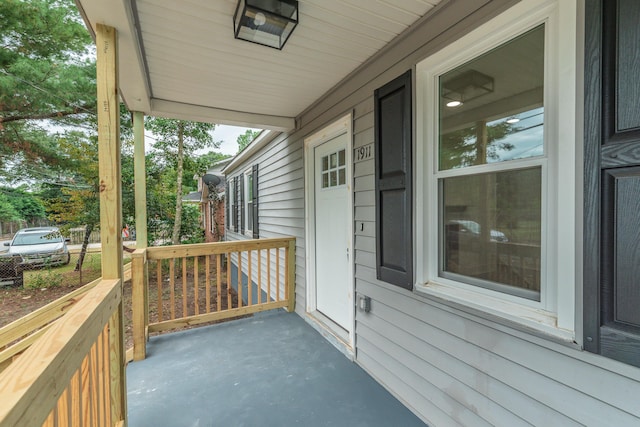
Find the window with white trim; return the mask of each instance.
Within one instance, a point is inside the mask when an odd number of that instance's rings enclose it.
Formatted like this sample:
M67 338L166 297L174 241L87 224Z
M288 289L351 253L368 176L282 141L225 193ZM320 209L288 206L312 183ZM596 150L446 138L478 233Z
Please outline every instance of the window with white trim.
M418 65L418 190L419 239L417 289L512 318L534 319L527 310L540 314L533 323L573 330L575 263L575 79L575 25L559 27L560 15L565 14L575 21L575 2L526 0Z
M236 201L237 195L236 197L235 179L228 179L228 188L227 201L229 204L229 211L228 209L229 214L227 220L228 225L228 229L234 230L237 219L236 216L237 209L236 208Z
M254 222L253 217L254 212L253 205L253 201L254 197L253 192L253 180L254 178L252 169L249 169L244 172L243 176L244 194L244 204L243 208L245 212L245 234L251 237L253 236L253 226Z

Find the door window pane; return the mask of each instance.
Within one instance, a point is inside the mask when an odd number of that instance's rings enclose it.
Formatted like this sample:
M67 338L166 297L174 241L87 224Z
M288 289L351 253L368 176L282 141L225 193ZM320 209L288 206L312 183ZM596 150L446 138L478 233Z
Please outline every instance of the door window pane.
M346 153L344 149L322 157L322 188L324 189L338 186L346 184Z

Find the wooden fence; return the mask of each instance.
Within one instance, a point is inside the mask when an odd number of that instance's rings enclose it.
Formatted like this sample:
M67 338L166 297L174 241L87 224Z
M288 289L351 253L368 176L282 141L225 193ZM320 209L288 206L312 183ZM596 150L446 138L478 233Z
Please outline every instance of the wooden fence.
M276 238L253 240L159 247L136 250L132 255L132 292L134 360L143 360L146 356L146 342L149 333L191 326L250 314L271 309L286 308L293 312L295 300L295 238Z
M12 362L10 368L0 373L0 426L119 426L123 425L126 414L122 326L122 285L120 280L99 280L67 311L65 315L55 322L18 358Z

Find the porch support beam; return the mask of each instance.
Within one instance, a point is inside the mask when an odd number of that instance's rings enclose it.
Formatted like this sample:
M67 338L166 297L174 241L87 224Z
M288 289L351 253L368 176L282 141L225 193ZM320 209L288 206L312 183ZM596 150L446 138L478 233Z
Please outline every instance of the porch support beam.
M251 127L286 132L295 129L295 119L291 117L276 116L272 115L251 113L242 111L236 111L190 104L182 103L159 99L152 99L150 115L185 120L205 122L229 125Z
M144 114L141 112L134 112L133 129L134 127L134 171L135 193L135 207L136 229L136 249L147 248L147 210L146 187L145 143L144 138Z
M100 24L96 24L97 68L98 139L100 208L100 228L102 252L102 279L122 279L123 275L122 238L121 234L122 216L121 168L119 126L119 109L117 63L117 36L115 28ZM125 359L124 346L123 306L120 300L119 307L109 321L109 350L111 362L111 371L110 375L112 402L111 412L113 421L126 420L126 390L124 364Z

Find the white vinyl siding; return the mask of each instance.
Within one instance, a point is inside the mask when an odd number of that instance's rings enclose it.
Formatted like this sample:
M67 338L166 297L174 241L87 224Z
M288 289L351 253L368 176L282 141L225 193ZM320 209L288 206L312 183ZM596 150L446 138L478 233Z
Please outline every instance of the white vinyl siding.
M244 171L253 164L258 164L258 183L259 205L258 220L261 238L286 237L296 237L296 312L304 313L304 300L305 290L304 273L305 269L304 250L304 190L302 144L302 139L291 145L284 136L280 136L231 173L228 177L243 176L239 171ZM227 240L241 240L251 237L234 232L227 230ZM280 273L283 284L286 271L284 264L284 255L282 255ZM266 268L265 254L262 260L263 268ZM257 262L257 255L253 253L254 262ZM253 268L253 273L257 275L257 269ZM245 199L248 194L245 190ZM274 297L276 291L272 291Z
M355 299L363 294L372 298L370 313L355 310L356 362L431 426L476 425L508 426L527 425L571 426L576 425L640 425L640 370L581 350L577 344L561 344L543 334L534 334L486 313L393 286L376 279L374 165L372 158L358 163L354 157L353 170ZM378 58L314 104L297 120L299 127L294 134L278 138L244 164L259 163L260 213L260 236L271 237L289 235L297 237L296 268L296 312L305 318L304 221L304 181L302 140L347 113L353 113L354 150L374 143L374 90L414 67L419 62L515 3L510 0L496 0L488 2L447 2L433 19L416 28ZM574 252L581 241L563 238L560 253ZM561 0L561 7L571 7L572 1ZM558 206L576 202L560 200ZM231 239L245 238L229 233Z

